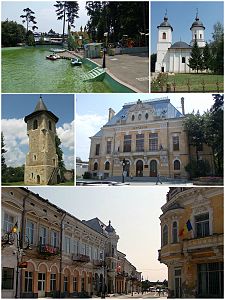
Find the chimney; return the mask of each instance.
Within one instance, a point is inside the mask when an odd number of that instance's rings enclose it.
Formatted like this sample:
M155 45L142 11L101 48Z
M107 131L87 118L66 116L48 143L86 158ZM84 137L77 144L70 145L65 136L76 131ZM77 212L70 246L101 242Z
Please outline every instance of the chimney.
M181 102L182 114L185 115L184 104L184 97L181 97Z
M111 108L109 108L109 110L108 121L109 121L114 117L115 113L115 111Z

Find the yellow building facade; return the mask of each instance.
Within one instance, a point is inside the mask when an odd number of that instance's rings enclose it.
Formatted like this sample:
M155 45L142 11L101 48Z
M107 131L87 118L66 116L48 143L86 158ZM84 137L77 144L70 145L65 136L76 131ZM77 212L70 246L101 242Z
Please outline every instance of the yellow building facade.
M167 265L168 269L168 278L169 296L176 298L223 298L223 288L224 284L223 275L223 255L224 239L223 188L210 187L186 188L171 188L167 196L167 202L162 208L163 213L160 217L161 225L161 248L159 251L159 261Z
M137 102L124 104L123 108L116 114L110 107L108 122L91 138L91 142L89 160L89 170L93 178L121 177L121 175L133 177L157 177L158 172L162 177L188 179L188 175L184 167L189 163L191 156L195 155L195 149L190 149L187 136L184 126L185 115L184 114L184 103L182 99L182 114L170 103L170 99L166 97L153 100L148 100L144 101L138 100ZM204 145L200 152L202 159L207 159L212 165L212 151Z

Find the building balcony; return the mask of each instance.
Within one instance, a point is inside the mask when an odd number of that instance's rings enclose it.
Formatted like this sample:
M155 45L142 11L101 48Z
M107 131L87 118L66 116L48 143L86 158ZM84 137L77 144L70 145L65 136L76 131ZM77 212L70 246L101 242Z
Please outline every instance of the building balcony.
M222 247L224 244L224 234L216 234L209 236L200 238L196 238L188 240L184 240L183 243L183 252L186 253L195 252L199 252L202 250L209 248L213 248Z
M93 261L93 265L95 268L99 268L103 267L104 263L102 260L100 260L94 259Z
M116 275L118 277L128 277L129 276L127 272L123 271L121 272L117 272Z
M40 254L50 256L54 256L59 254L59 252L60 252L58 247L56 247L46 244L41 244L43 245L39 245L38 249Z
M75 262L79 262L86 263L90 262L90 257L86 255L82 254L76 254L78 255L74 255L72 256L72 260Z

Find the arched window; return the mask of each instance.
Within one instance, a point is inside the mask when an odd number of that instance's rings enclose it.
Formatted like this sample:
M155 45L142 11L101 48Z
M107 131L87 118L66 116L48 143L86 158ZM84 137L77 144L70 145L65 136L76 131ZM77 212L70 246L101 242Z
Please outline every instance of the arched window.
M110 168L110 163L107 161L105 164L105 170L109 170Z
M180 161L179 160L175 160L174 163L174 170L180 170Z
M33 122L33 130L37 129L38 127L38 121L35 119Z
M94 169L95 171L98 170L98 163L96 161L94 164Z
M48 122L49 126L49 130L52 130L52 125L51 121Z
M178 241L178 226L176 221L174 221L172 225L172 243L177 243Z
M163 229L162 244L164 246L168 244L168 226L166 225L164 225Z
M166 39L166 34L167 33L163 32L162 37L162 39Z

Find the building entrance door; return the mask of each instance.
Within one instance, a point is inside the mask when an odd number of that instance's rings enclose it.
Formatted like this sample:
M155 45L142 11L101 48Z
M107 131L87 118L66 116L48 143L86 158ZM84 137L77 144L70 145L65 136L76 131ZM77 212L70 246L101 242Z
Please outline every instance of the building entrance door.
M150 177L157 177L157 161L156 160L152 160L150 163Z
M161 72L164 73L164 67L161 67Z
M175 298L181 298L182 294L181 285L181 269L175 269L174 273L174 277L175 283L174 281Z
M38 273L38 297L41 298L45 297L45 280L46 276L45 275L47 274L43 273Z
M142 177L143 175L143 161L142 160L138 160L136 164L136 177Z

